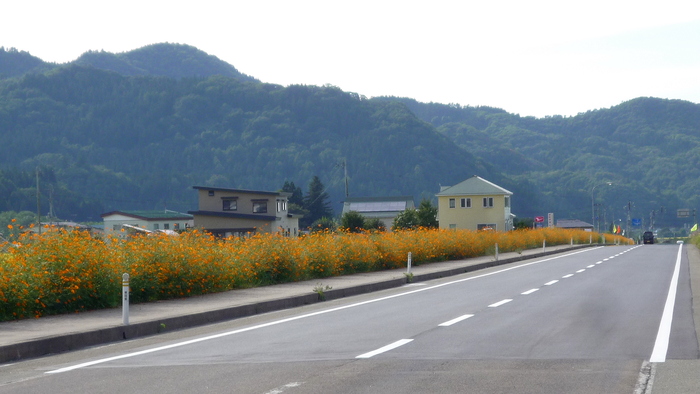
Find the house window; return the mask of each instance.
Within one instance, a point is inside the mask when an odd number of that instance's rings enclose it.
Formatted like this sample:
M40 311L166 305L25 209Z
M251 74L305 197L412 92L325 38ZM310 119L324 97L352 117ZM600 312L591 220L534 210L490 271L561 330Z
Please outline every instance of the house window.
M267 200L263 201L253 201L253 213L267 213Z
M224 199L222 200L223 208L222 206L223 211L236 211L237 209L237 199Z
M154 223L153 228L155 229L153 230L157 230L159 229L159 225L158 223Z
M494 206L493 197L484 197L483 200L483 207L491 208Z
M471 198L461 198L460 203L461 208L471 208Z
M510 198L511 197L507 196L505 198L505 207L508 208L510 207Z
M455 208L455 200L454 198L450 198L449 201L449 208Z
M287 209L287 201L285 200L277 200L277 211L279 212L286 211Z
M457 227L457 225L455 224L449 224L449 229L456 229Z
M213 190L209 190L208 192L208 196L213 196L215 195L215 191Z
M180 224L179 223L175 223L174 225L174 229L177 230L181 229L180 228Z
M167 230L171 227L170 226L169 223L165 223L163 226L164 229Z

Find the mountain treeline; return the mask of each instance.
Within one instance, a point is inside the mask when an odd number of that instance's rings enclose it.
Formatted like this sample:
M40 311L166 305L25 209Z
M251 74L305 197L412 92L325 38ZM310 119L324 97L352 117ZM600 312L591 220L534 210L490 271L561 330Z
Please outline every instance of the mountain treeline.
M555 116L542 118L522 117L495 108L421 103L409 98L384 97L380 100L403 102L414 113L464 149L488 163L520 185L529 184L543 205L534 204L516 212L528 216L541 215L545 212L556 212L559 218L576 218L591 222L594 202L596 215L625 222L630 208L630 217L642 219L647 226L654 216L655 224L678 225L691 224L691 219L677 220L676 209L697 209L700 203L700 105L685 101L653 98L637 98L608 109L590 111L569 117Z
M475 173L496 177L485 165L414 115L402 103L370 101L332 86L280 86L217 76L206 78L174 78L143 76L124 76L113 72L71 65L42 74L33 73L0 82L0 168L32 169L38 166L52 169L63 186L88 200L102 202L99 211L77 212L78 218L96 220L102 212L117 209L170 209L186 211L196 205L193 184L250 189L277 190L288 180L304 185L316 175L322 179L337 211L344 196L343 163L347 163L350 192L353 196L399 195L429 196L439 191L439 183L456 183Z
M57 215L80 220L99 220L100 213L116 209L170 209L186 211L196 206L193 184L277 191L287 180L303 186L317 175L326 187L336 214L345 196L343 165L347 165L350 197L412 195L418 200L431 197L443 186L452 185L477 174L514 192L513 213L527 218L554 212L556 218L575 218L590 222L593 214L608 222L640 217L648 227L653 216L656 226L689 224L675 217L676 209L698 207L700 179L700 105L678 100L638 98L608 109L595 110L569 117L521 117L497 108L418 102L409 98L384 97L371 99L330 86L283 86L261 83L214 57L187 45L159 44L124 53L88 52L69 65L48 64L22 51L0 49L0 159L1 177L32 178L36 168L41 168L54 185ZM32 185L12 180L1 185L22 185L3 189L7 209L19 210L22 192L30 196Z

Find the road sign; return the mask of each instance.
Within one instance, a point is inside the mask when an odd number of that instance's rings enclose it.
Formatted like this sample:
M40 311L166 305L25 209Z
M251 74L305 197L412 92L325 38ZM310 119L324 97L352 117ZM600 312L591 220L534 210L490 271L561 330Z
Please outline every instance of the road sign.
M631 221L632 226L641 226L642 224L642 219L637 219L633 218Z
M691 216L691 209L678 209L677 212L677 217L680 218L686 218Z

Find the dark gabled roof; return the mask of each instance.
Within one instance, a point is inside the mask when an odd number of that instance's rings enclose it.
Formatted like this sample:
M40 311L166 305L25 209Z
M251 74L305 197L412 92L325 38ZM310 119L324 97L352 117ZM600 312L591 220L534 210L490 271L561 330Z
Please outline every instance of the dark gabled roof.
M188 211L188 213L193 215L208 216L223 217L228 218L247 219L265 221L273 221L278 220L276 216L265 215L247 214L227 212L211 211L204 211L198 210L196 211Z
M105 213L100 216L103 218L108 216L117 214L143 220L190 220L194 218L191 215L174 211L162 210L123 210L121 211L113 211Z
M225 188L219 187L197 186L193 186L193 189L200 190L209 190L229 192L239 193L258 194L274 195L279 196L284 196L288 197L293 194L287 192L267 191L253 190L243 189Z
M480 177L476 175L454 186L444 188L435 196L471 195L512 195L512 192Z

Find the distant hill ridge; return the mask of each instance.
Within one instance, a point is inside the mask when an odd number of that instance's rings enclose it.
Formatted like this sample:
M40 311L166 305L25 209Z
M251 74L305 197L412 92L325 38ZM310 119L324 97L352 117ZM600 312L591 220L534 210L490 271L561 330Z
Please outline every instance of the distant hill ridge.
M700 207L700 105L685 101L643 97L606 109L598 109L573 116L523 117L495 108L419 102L411 98L383 97L370 99L332 87L266 84L238 72L234 67L189 45L157 44L124 53L87 52L74 62L57 66L17 50L0 48L0 169L16 175L0 178L0 210L32 209L32 179L13 170L33 171L40 165L56 176L56 201L73 201L69 212L84 217L99 215L101 209L151 209L166 206L183 211L192 208L192 184L246 188L276 189L289 179L301 186L314 175L322 177L336 205L343 200L340 160L347 161L351 196L411 195L429 198L443 185L453 184L477 174L514 192L513 213L529 218L552 212L559 218L576 218L590 222L594 207L599 220L625 220L628 216L658 223L683 223L675 217L676 209Z
M241 73L233 66L192 46L182 44L164 43L150 45L130 51L116 54L103 51L88 51L75 60L65 64L48 63L25 52L12 48L8 50L0 49L0 79L16 77L35 72L42 72L61 67L73 65L88 66L104 70L113 71L125 76L136 76L140 75L159 76L177 79L191 77L206 78L215 75L219 75L245 81L260 82L253 77Z

